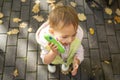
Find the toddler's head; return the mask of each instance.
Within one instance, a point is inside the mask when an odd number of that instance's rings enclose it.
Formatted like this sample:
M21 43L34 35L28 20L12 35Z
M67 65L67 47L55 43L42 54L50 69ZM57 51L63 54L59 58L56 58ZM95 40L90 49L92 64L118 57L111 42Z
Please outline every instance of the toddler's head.
M70 44L75 38L77 32L78 24L78 18L77 13L72 7L68 6L58 6L50 12L48 19L50 26L50 31L64 46L65 44L65 46Z

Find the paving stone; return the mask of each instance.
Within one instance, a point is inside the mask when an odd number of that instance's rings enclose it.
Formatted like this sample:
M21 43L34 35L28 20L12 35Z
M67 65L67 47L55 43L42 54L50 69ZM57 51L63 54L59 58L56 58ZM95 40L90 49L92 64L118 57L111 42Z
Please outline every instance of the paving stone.
M5 56L3 51L0 49L0 74L2 74L4 66L4 56Z
M105 79L103 80L114 80L113 76L112 72L113 74L111 64L102 63L103 70Z
M21 0L13 0L12 9L14 11L20 11L21 7Z
M8 26L9 22L9 18L7 17L6 17L1 20L3 20L3 24L0 25L0 33L6 33L8 30L9 24Z
M87 19L87 26L88 28L92 27L95 28L95 24L94 15L90 15L88 14L86 15Z
M28 21L29 19L29 6L22 6L21 9L21 19L24 21Z
M28 40L29 38L28 43L28 50L37 50L37 43L35 37L35 33L29 33L29 37Z
M115 30L120 30L120 24L114 24Z
M3 50L4 53L6 49L6 45L7 35L6 34L0 34L0 49Z
M98 41L107 41L107 39L105 29L104 25L96 25L97 31L97 36L98 34L97 38L98 36Z
M118 48L118 44L115 36L108 36L108 43L110 50L111 53L120 53L120 49Z
M28 52L27 57L27 71L36 71L36 69L37 63L36 65L37 61L37 52Z
M117 41L120 49L120 31L117 31L116 33L117 37Z
M104 19L112 19L114 17L111 15L109 15L104 12L103 15L104 15Z
M36 80L36 73L26 73L26 79L24 80Z
M93 14L93 12L89 7L89 6L85 1L85 0L84 1L84 4L85 14Z
M10 16L11 10L11 2L4 2L2 11L5 17L6 16Z
M114 27L112 23L110 24L106 22L108 21L105 21L105 27L107 36L108 35L115 35Z
M1 0L0 3L0 8L2 6L3 2L3 0Z
M17 68L19 72L19 76L15 78L18 79L24 79L25 75L25 71L26 59L24 58L17 58L16 61L16 68Z
M27 38L28 36L28 26L24 28L19 28L19 33L18 38ZM26 23L27 23L27 22L26 21Z
M43 10L48 10L48 3L44 0L42 0L39 2L43 4L40 4L40 9Z
M38 61L37 59L38 63L39 64L43 64L42 60L40 56L40 51L37 52L37 57Z
M82 29L83 29L84 33L84 34L83 38L87 38L87 31L86 22L80 22L79 24Z
M90 58L85 58L83 62L81 64L81 80L89 80L89 78L91 75L91 69L90 62Z
M102 61L109 60L110 60L110 53L109 48L107 43L103 42L104 43L99 43L99 47L100 51L99 49L100 53L100 57Z
M0 80L2 80L2 75L0 75Z
M90 55L89 50L88 39L83 39L82 43L84 48L84 56L87 57Z
M14 22L13 23L13 18L20 18L20 12L11 12L10 25L10 27L19 27L19 24Z
M14 70L14 67L5 67L4 70L3 76L3 80L13 80L13 75L12 74Z
M25 39L18 39L17 52L17 57L26 57L27 45L27 40Z
M120 79L120 75L114 75L114 80L119 80Z
M71 80L70 77L61 73L60 74L59 80Z
M7 46L6 54L5 59L5 65L8 66L15 66L15 62L16 50L16 46Z
M83 6L84 2L84 0L80 1L81 0L75 0L75 3L77 3L77 5Z
M91 48L90 52L91 64L92 69L93 68L100 67L101 68L100 64L100 60L99 53L98 49L94 49L93 51Z
M95 22L97 24L104 24L104 20L103 15L102 13L104 13L100 10L94 10Z
M21 2L22 5L28 5L29 7L31 0L26 0L26 2Z
M37 80L48 80L48 76L47 78L48 75L47 66L43 65L39 65L38 67L37 76Z
M120 63L119 60L120 62L120 54L117 54L115 55L110 56L112 57L112 61L113 71L114 74L120 74L120 65L119 67Z
M84 12L84 7L83 6L79 6L79 5L75 7L75 9L77 12L78 13L84 13L85 11Z
M17 45L17 35L12 35L8 36L7 46L8 45Z

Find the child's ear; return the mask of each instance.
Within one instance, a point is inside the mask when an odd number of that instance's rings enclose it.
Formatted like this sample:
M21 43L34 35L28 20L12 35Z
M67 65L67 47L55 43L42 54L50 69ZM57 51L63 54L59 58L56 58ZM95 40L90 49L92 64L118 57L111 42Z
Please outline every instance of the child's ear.
M51 28L50 27L49 32L52 34L54 34L54 30Z

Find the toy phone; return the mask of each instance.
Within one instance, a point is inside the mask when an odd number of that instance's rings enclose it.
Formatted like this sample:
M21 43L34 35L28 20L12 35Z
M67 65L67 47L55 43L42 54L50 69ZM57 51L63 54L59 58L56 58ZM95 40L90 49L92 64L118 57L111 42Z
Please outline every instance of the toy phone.
M64 53L65 51L65 49L62 45L62 44L49 34L45 34L44 37L47 41L52 43L56 45L57 45L58 49L58 50L60 53Z

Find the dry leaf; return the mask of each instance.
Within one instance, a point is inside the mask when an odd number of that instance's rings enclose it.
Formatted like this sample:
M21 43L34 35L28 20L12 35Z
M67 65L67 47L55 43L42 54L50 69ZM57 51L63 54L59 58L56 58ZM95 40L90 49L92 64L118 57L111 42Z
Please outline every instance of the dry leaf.
M17 34L19 33L19 30L17 29L12 29L11 31L7 32L8 35Z
M110 24L112 23L112 20L110 20L106 21Z
M52 10L55 9L56 5L54 4L50 4L50 6Z
M56 2L55 0L48 0L45 2L52 4Z
M29 25L25 22L21 22L23 23L20 23L19 27L22 28L28 27L26 26Z
M119 16L115 16L114 19L117 23L120 23L120 17Z
M120 9L116 9L115 13L119 16L120 16Z
M3 18L4 16L4 14L0 12L0 18Z
M0 20L0 24L4 23L2 22L4 21Z
M76 7L78 5L74 2L70 2L71 6Z
M36 0L35 2L36 4L40 4L40 0Z
M40 4L35 4L32 9L32 12L37 13L40 11Z
M28 0L21 0L21 2L26 2Z
M21 19L19 18L13 18L13 22L17 23L21 21Z
M13 73L13 76L16 77L19 75L18 70L16 68Z
M44 20L43 16L40 16L36 15L32 17L37 20L39 22L45 21Z
M33 29L32 28L28 28L28 32L32 32Z
M108 8L105 8L105 13L109 15L112 15L112 9Z
M93 28L89 28L89 31L92 36L94 33L94 29Z
M80 21L85 21L86 19L86 17L84 13L78 13L78 17Z
M105 60L104 63L109 64L110 64L110 62Z

